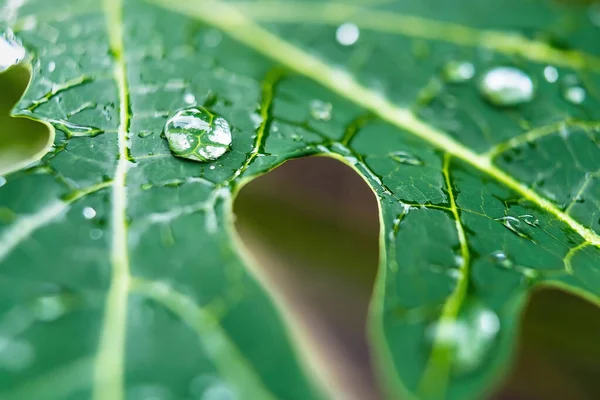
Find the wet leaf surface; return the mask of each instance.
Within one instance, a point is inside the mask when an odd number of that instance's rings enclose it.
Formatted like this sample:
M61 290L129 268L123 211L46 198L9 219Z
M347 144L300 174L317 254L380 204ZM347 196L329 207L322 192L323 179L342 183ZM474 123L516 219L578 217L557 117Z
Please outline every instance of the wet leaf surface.
M371 339L382 381L391 394L428 399L475 399L498 381L511 357L522 307L535 286L556 286L597 303L600 295L600 53L598 8L568 7L548 1L461 2L364 2L258 1L254 2L138 0L77 1L0 0L2 29L12 29L27 51L33 72L31 84L12 112L50 124L56 129L54 147L38 162L4 175L0 184L0 335L1 398L96 399L278 398L297 399L329 397L307 370L308 350L299 348L287 316L239 245L232 224L232 202L242 184L293 158L316 154L338 158L364 176L380 201L381 265L371 311ZM232 136L231 148L211 161L176 158L163 131L168 119L189 106L222 117ZM3 147L19 131L3 123L0 133ZM175 145L201 146L178 137ZM205 128L188 121L195 135Z

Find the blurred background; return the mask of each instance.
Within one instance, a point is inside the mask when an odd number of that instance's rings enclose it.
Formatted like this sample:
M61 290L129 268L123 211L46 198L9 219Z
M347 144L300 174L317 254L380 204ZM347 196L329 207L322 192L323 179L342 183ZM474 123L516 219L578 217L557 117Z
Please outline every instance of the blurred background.
M300 322L304 334L316 349L317 362L334 372L328 377L347 399L382 399L372 372L366 333L368 305L377 270L378 258L378 212L375 197L365 182L350 168L336 160L323 157L311 157L289 161L244 187L235 203L236 227L245 245L277 287ZM534 294L523 317L517 356L506 380L498 383L496 392L489 396L493 399L597 399L600 395L600 310L589 302L555 289L544 289Z

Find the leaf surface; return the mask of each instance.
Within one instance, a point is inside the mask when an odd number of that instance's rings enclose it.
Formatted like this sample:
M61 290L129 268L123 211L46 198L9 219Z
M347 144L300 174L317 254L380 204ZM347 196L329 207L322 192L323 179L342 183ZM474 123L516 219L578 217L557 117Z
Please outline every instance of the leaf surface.
M3 25L13 28L33 56L33 81L12 113L51 123L56 130L55 146L39 163L7 175L0 192L1 325L5 346L0 356L2 398L112 399L157 397L171 399L223 396L298 399L327 397L310 372L308 351L299 347L294 325L282 310L281 301L241 249L232 226L232 202L241 185L292 158L317 154L338 158L362 175L379 198L381 225L381 265L371 312L371 340L380 375L391 397L465 399L478 397L500 379L513 351L520 313L528 296L538 287L554 285L598 303L600 294L600 53L596 12L542 1L466 2L252 2L139 0L31 1L1 1ZM175 158L161 135L167 116L191 104L204 105L223 116L233 128L233 150L212 163L198 163ZM523 71L533 82L534 100L514 107L494 107L479 91L487 70L507 65ZM459 83L449 81L448 67L467 62L476 74ZM343 46L339 26L346 22L361 35ZM567 91L579 87L579 102Z

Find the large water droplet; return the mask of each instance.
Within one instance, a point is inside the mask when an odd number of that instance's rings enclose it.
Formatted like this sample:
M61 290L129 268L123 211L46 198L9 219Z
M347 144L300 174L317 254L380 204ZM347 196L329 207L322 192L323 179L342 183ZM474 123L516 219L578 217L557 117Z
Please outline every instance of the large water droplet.
M353 23L344 23L337 28L336 33L336 39L340 44L344 46L348 46L352 45L358 41L360 35L360 31L358 27Z
M514 106L529 102L534 98L534 86L532 80L526 73L519 69L512 67L497 67L486 72L479 85L480 91L484 98L494 105L499 106Z
M333 107L331 103L328 103L321 100L315 99L310 102L310 109L311 115L314 119L322 121L327 121L331 120Z
M7 29L2 33L0 35L0 72L4 71L10 67L17 64L25 58L26 50L13 34L12 30Z
M403 151L397 151L389 154L392 159L397 162L403 164L411 165L416 166L420 166L424 164L424 162L419 158L407 152Z
M428 333L431 339L449 348L452 353L452 367L454 372L459 374L471 372L479 367L486 359L487 355L493 346L500 328L500 321L496 313L490 309L482 306L476 305L467 307L456 320L442 321L432 326Z
M473 64L468 62L460 61L449 61L444 67L442 71L443 76L446 81L453 83L460 83L465 82L471 79L475 74L475 68Z
M173 154L179 157L202 162L216 160L224 154L230 149L232 141L232 136L229 124L225 119L203 107L190 107L178 111L171 117L167 120L164 131L167 140Z
M561 92L564 99L569 102L573 104L582 104L585 100L587 94L585 88L581 84L577 77L573 75L569 75L562 80L561 85Z

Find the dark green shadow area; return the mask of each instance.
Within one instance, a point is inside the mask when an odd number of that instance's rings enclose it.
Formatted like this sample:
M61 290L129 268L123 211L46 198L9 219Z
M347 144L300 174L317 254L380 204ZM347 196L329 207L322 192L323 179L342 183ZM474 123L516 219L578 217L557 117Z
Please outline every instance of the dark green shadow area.
M20 169L42 158L50 148L54 139L54 129L51 125L22 116L16 117L10 116L11 111L25 92L31 77L31 72L28 66L17 65L0 74L0 176Z
M493 399L527 400L532 399L548 400L559 399L579 400L596 399L600 391L600 309L588 301L557 289L544 288L535 292L531 298L525 312L520 334L518 350L513 368L503 387Z
M378 210L375 196L364 180L349 167L337 160L323 157L311 157L290 161L246 185L240 192L233 207L237 218L236 228L242 240L263 270L289 302L294 318L300 321L306 336L311 338L320 363L333 373L333 387L344 391L342 399L380 399L372 373L366 333L367 313L378 264Z

